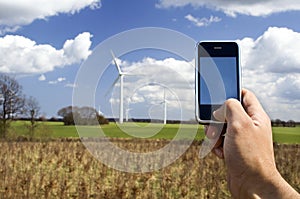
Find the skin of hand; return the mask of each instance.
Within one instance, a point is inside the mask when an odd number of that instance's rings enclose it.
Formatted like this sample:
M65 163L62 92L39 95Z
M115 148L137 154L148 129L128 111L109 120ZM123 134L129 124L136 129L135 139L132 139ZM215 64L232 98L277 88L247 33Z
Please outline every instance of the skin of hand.
M243 88L242 93L242 105L237 99L228 99L219 109L214 112L214 116L217 120L228 123L225 136L221 136L212 151L220 158L224 158L227 169L227 174L228 186L233 198L300 198L299 194L282 178L277 169L275 163L273 147L271 123L268 116L253 93ZM210 125L205 127L206 135L210 139L220 134L215 132L222 130L215 126Z

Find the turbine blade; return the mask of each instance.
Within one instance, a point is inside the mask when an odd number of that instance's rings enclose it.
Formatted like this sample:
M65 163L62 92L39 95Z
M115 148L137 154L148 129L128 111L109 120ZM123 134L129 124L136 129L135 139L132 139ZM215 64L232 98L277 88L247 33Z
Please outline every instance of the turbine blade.
M122 75L129 76L139 76L136 74L126 73L122 73Z
M105 97L107 97L107 95L111 92L115 85L118 81L120 76L118 76L113 83L109 88L105 94Z
M119 74L121 75L122 73L121 69L116 60L116 58L112 50L111 49L111 54L113 58L114 63L117 69Z

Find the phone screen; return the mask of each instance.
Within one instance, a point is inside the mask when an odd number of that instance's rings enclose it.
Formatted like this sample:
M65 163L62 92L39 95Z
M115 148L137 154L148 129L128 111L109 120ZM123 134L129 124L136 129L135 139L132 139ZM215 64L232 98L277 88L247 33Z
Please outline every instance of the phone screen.
M207 104L218 105L224 103L225 100L231 98L238 98L238 89L236 85L237 79L236 72L237 74L236 67L236 57L218 57L208 58L204 57L200 59L200 65L203 67L200 67L200 83L201 87L200 92L200 104ZM220 77L214 74L215 70L214 68L215 66L217 70L220 74ZM208 90L215 91L219 91L223 90L226 92L214 92L212 93Z
M204 43L200 43L198 51L198 84L199 116L200 120L207 121L211 121L215 120L212 114L212 112L221 106L226 100L230 98L234 98L240 100L239 70L239 66L238 49L237 44L233 42L206 42Z

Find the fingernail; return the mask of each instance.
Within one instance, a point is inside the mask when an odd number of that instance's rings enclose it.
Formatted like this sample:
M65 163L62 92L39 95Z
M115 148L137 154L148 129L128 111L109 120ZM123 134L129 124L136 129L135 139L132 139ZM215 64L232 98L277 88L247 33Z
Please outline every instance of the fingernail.
M211 134L213 138L215 137L216 133L214 130Z

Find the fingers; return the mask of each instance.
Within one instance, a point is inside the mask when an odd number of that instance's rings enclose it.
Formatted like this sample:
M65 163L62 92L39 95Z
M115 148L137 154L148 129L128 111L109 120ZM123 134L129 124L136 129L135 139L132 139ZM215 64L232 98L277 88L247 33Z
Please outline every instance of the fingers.
M246 89L243 89L242 92L243 104L244 108L248 114L250 116L256 113L256 112L260 112L264 111L255 95L250 91Z
M209 126L205 126L205 134L207 138L211 140L211 142L215 142L213 148L212 147L212 152L218 157L222 159L224 158L223 149L223 141L224 137L219 135L224 134L225 129L227 128L223 128L223 124L222 126L218 126L210 125Z
M256 97L251 91L244 89L242 90L243 102L243 106L245 110L249 116L254 122L255 123L265 123L269 121L269 118L262 107L260 103ZM258 122L261 121L263 122Z
M242 93L242 103L235 99L229 99L217 110L213 112L214 117L219 121L228 123L230 129L243 129L251 123L255 125L264 124L269 119L267 115L264 111L258 100L255 95L251 92L243 88ZM218 126L213 126L211 125L205 128L206 136L210 139L215 140L215 144L212 151L214 154L221 158L224 158L223 143L224 138L221 134L222 129L218 128ZM230 135L233 135L231 131L229 131ZM232 131L235 132L237 131Z
M215 139L218 135L217 131L218 133L218 129L214 126L210 125L211 126L205 126L205 133L207 138L211 139Z

